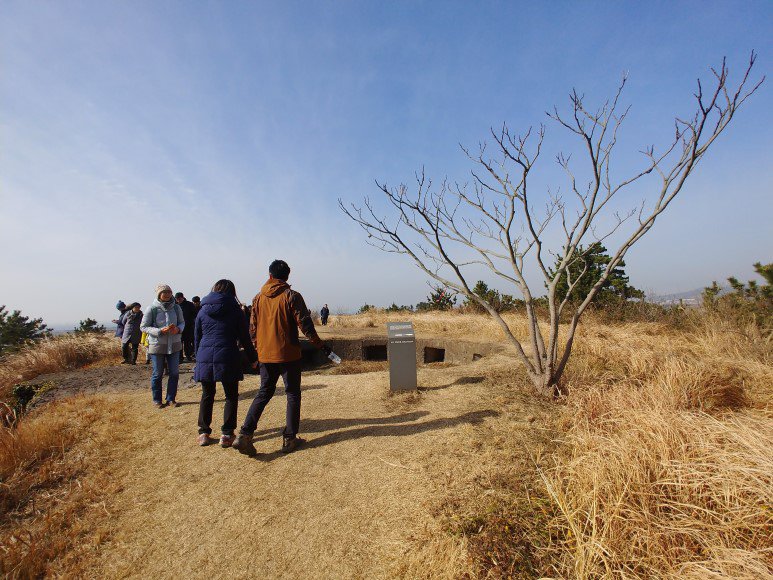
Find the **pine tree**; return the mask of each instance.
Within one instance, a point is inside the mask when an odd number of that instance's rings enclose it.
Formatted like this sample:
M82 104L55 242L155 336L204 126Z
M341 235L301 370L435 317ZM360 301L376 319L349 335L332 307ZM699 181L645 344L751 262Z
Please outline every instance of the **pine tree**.
M98 325L97 320L90 318L80 321L78 327L74 328L73 332L76 334L81 334L92 333L101 334L106 332L106 328L102 325Z
M15 310L9 314L5 305L0 305L0 354L4 354L10 351L15 350L28 343L45 337L50 336L51 332L43 322L41 318L37 318L31 319L27 316L23 316L19 310Z
M773 332L773 263L763 265L758 261L754 266L756 273L764 279L764 283L760 284L752 279L745 284L732 276L727 279L733 291L719 297L720 289L716 281L703 290L703 305L710 310L718 311L723 308L728 309L730 314L744 320L752 321L769 333Z
M418 303L416 306L416 311L439 310L451 310L454 306L456 302L456 296L448 289L441 286L431 286L432 290L431 294L427 297L426 301Z
M516 306L523 304L523 300L518 300L507 294L501 294L497 289L490 289L484 281L478 280L473 289L473 293L487 302L493 307L496 312L503 312L515 310ZM485 309L477 302L473 299L467 298L464 304L465 308L478 312L485 312Z
M602 276L611 259L605 247L600 243L596 242L584 249L581 245L577 248L575 258L568 268L569 277L565 272L559 279L556 289L556 297L557 301L563 301L569 291L570 282L574 285L569 296L569 301L576 303L582 302ZM592 302L596 304L608 304L630 299L640 299L644 297L644 292L629 285L629 278L624 272L625 262L621 261L612 271L601 289L596 295ZM558 269L559 264L558 259L554 268Z

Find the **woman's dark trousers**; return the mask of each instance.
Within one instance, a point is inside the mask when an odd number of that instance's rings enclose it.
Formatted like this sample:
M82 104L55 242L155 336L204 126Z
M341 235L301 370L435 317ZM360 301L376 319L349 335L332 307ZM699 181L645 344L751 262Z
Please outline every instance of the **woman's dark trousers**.
M246 435L252 435L257 427L259 419L266 405L274 395L278 379L281 375L285 386L286 400L286 424L284 435L292 438L298 433L299 429L301 402L301 360L284 363L260 363L261 386L250 407L240 432Z
M137 357L138 353L138 343L127 342L122 344L122 352L124 361L136 364Z
M222 383L225 393L224 422L221 428L222 435L233 435L236 427L238 404L238 381L226 381ZM211 434L211 424L216 387L215 381L201 381L202 387L198 424L199 428L199 434Z

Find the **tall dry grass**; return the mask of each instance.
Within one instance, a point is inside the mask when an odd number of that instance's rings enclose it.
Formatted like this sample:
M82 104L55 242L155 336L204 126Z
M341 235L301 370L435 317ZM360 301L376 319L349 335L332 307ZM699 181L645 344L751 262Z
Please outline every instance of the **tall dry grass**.
M688 330L676 332L664 325L585 326L567 374L570 392L562 423L566 433L562 452L554 457L554 467L543 474L545 484L558 513L553 523L563 541L551 546L558 575L576 578L773 578L773 414L770 406L773 381L770 345L753 328L736 328L719 319L703 315Z
M10 509L15 509L18 503L28 497L31 488L40 485L39 477L26 477L52 458L61 457L64 451L74 441L75 433L70 427L67 415L54 410L45 412L45 416L22 421L13 427L0 427L0 504L0 514L7 514Z
M105 509L98 504L116 487L109 474L99 471L103 449L109 445L108 429L121 423L123 414L118 411L118 404L100 399L77 397L46 406L0 429L0 574L9 578L31 578L60 575L61 570L78 574L80 553L95 549L103 539L103 530L84 527L82 515L90 510ZM117 362L120 350L116 341L106 335L68 335L44 340L0 359L0 400L10 401L13 385L43 374L77 368L100 361Z
M6 578L79 577L82 573L81 563L84 557L97 551L108 533L109 501L118 490L118 478L107 469L109 458L125 432L131 428L127 423L125 409L117 402L95 397L75 397L52 403L28 415L13 428L0 428L0 574Z
M0 358L0 402L9 400L13 386L18 383L29 380L39 375L78 368L106 358L120 359L120 346L117 340L105 334L67 334L59 337L44 339L19 351Z

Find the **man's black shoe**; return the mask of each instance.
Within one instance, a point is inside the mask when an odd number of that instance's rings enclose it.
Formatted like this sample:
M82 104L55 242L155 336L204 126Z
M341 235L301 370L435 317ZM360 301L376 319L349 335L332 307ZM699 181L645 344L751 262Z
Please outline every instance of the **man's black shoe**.
M257 452L252 442L253 436L239 433L236 437L230 446L235 449L241 453L249 456L253 456L257 454Z
M283 437L283 442L281 452L284 453L290 453L296 450L300 446L305 443L305 440L297 437Z

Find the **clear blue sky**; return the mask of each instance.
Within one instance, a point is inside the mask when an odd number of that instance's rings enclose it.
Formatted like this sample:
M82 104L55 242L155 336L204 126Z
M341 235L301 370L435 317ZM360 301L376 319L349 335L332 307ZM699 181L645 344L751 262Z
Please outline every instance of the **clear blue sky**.
M56 325L90 316L109 320L116 300L150 302L156 282L166 282L190 296L203 295L219 277L233 278L241 298L249 300L264 282L269 262L280 256L294 269L290 280L314 308L327 301L334 312L365 304L416 303L427 295L426 277L404 258L367 247L362 232L337 209L337 197L351 202L378 193L373 181L408 182L422 165L432 177L465 180L471 167L458 144L473 146L504 121L517 130L541 123L552 104L566 107L568 91L575 86L596 104L613 92L624 70L631 78L623 100L633 105L621 145L632 155L620 157L626 165L643 145L665 144L672 131L672 116L691 111L695 80L726 57L737 76L754 48L759 54L756 76L770 73L773 2L758 2L290 2L51 2L2 0L0 12L0 302ZM633 285L657 294L689 290L729 276L752 277L752 262L773 260L772 185L773 116L770 79L740 112L675 203L625 261ZM548 150L537 182L565 186ZM559 128L548 122L548 146L559 146ZM513 291L490 279L502 291Z

